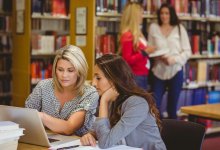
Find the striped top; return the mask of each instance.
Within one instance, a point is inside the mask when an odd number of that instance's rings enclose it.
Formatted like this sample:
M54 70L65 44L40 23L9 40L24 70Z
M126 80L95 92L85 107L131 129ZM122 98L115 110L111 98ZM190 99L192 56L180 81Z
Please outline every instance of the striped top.
M75 134L80 136L88 132L88 131L92 126L92 125L95 120L95 115L96 109L98 102L99 97L97 92L94 87L87 85L84 86L84 93L82 96L78 96L71 100L65 103L62 108L59 101L54 94L54 88L53 79L46 79L39 82L27 99L25 103L25 106L29 108L36 109L41 112L44 112L54 117L65 120L68 120L71 115L75 112L82 110L85 110L86 112L85 120L84 124L80 129L75 132Z

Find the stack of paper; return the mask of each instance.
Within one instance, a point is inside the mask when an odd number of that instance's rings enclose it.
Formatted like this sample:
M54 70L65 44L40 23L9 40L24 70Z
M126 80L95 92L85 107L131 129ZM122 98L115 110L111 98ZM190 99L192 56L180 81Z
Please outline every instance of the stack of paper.
M81 139L77 139L77 140L72 141L68 143L65 143L65 144L54 147L50 147L49 150L66 150L64 149L73 150L101 150L98 145L98 142L96 146L97 147L87 146L82 146L80 140ZM114 146L110 148L104 149L107 150L142 150L142 148L137 148L124 145L117 145L115 146Z
M24 130L23 128L19 128L19 125L13 122L9 121L0 121L0 146L1 150L16 150L17 148L18 143L18 139L23 135L23 130Z

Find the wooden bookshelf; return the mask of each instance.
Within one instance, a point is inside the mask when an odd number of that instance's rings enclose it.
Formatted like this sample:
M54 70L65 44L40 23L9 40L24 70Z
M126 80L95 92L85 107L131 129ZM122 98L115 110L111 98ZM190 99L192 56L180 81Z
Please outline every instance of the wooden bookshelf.
M59 15L59 17L55 16L41 16L43 15L39 16L33 16L32 14L32 19L45 19L49 20L47 19L58 20L62 19L65 20L70 20L70 16L64 16L60 17Z
M11 89L12 78L11 74L12 50L12 46L11 42L12 38L12 16L11 9L12 3L10 6L10 1L4 0L2 0L0 3L1 6L0 11L0 104L3 105L10 105L11 103L11 94L12 88ZM7 2L7 6L6 4Z
M220 55L193 55L189 58L192 59L220 59Z
M41 20L38 22L43 23L40 21L64 21L70 24L70 21L75 22L71 19L73 19L73 14L74 10L70 11L70 15L64 16L52 16L36 15L32 15L32 0L26 0L25 2L24 19L24 32L20 34L16 34L16 0L13 0L13 24L14 24L12 33L13 39L12 43L17 46L13 46L13 61L12 65L13 69L12 68L13 84L13 90L12 97L13 101L12 105L16 106L20 106L23 107L28 96L31 92L32 88L36 85L31 83L32 79L31 78L31 63L37 59L37 60L42 59L42 60L47 59L45 60L50 59L50 60L54 58L55 54L54 52L50 53L38 54L32 54L32 52L31 37L33 33L46 34L45 32L50 29L45 30L41 29L35 30L33 27L34 20ZM56 31L57 33L62 35L67 33L70 34L70 29L67 31ZM72 7L72 5L75 5L73 1L74 0L70 0L70 4L67 6ZM70 41L71 45L75 43L71 43L71 39ZM72 38L70 35L70 39Z
M87 60L89 67L88 76L88 80L91 80L93 75L93 70L95 59L95 20L96 13L95 15L96 9L96 3L95 5L96 0L75 0L73 1L75 2L71 1L72 3L70 6L70 13L71 15L70 26L71 44L72 42L75 46L77 37L82 36L84 36L86 39L86 45L84 46L79 46L83 51ZM87 23L86 25L87 29L87 33L84 35L78 35L77 36L76 31L76 9L80 7L86 7L87 11Z

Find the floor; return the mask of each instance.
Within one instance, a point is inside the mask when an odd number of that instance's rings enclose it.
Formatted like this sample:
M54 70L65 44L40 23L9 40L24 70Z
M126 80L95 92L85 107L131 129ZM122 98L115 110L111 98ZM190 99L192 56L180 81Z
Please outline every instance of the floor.
M202 150L220 150L220 133L216 133L214 134L206 135L204 141L203 140Z

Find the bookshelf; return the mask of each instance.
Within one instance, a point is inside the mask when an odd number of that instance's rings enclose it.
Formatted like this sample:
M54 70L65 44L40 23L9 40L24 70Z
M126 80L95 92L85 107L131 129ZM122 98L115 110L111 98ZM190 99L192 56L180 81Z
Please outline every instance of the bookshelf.
M44 59L53 58L55 54L42 54L44 53L36 54L31 54L31 37L32 33L36 32L38 33L42 31L37 29L32 30L33 20L38 23L38 20L63 20L69 22L69 28L67 32L70 34L70 43L79 46L84 52L89 65L88 80L92 80L92 75L95 58L99 56L100 48L98 45L99 40L97 36L101 36L107 34L113 35L114 39L114 52L116 52L118 47L118 38L119 26L121 14L120 15L122 4L118 5L117 10L109 11L107 10L109 9L97 10L98 3L105 1L103 0L69 0L70 3L69 8L69 15L66 17L59 17L58 19L50 16L32 16L31 9L31 1L25 1L25 13L24 17L25 25L25 30L23 34L16 34L15 26L13 32L13 42L16 46L13 53L13 66L12 75L14 80L13 93L13 99L14 105L19 106L23 106L25 100L29 94L32 86L30 77L31 75L31 65L32 59ZM184 8L187 10L180 10L178 15L186 27L187 29L191 22L195 22L198 24L210 24L211 26L220 23L219 15L210 15L210 17L205 17L205 15L196 15L199 14L204 14L204 12L197 12L189 13L191 10ZM153 21L156 21L155 9L158 8L155 6L160 5L156 1L152 4L147 4L148 0L144 0L143 4L145 8L144 18L146 21L146 25L144 29L146 33L148 25ZM76 17L76 8L86 8L86 26L87 32L84 34L77 34ZM191 57L189 61L194 61L203 60L208 61L213 59L218 60L220 57L220 55L196 54ZM185 2L190 3L186 5L197 6L194 3L201 0L194 1L182 0ZM81 38L85 39L85 45L78 45L77 41ZM218 83L214 83L212 84L205 84L201 85L202 87L206 86L218 86ZM191 83L187 83L184 88L192 88L188 85ZM13 17L16 11L13 7ZM15 0L13 0L13 6L15 6ZM126 2L126 0L118 1L119 2ZM107 2L111 2L109 0L105 0ZM151 5L155 5L154 7L150 7ZM189 27L189 33L190 31L190 25ZM182 9L182 2L181 7Z
M0 104L6 105L10 105L11 104L11 100L12 94L11 96L12 84L11 68L12 58L12 36L11 32L12 18L12 8L11 1L3 0L1 1L0 2Z
M220 15L219 11L220 1L210 0L166 0L174 6L182 23L185 27L187 29L191 44L193 54L188 61L184 69L184 81L183 88L180 96L178 105L178 109L182 106L189 105L193 105L205 103L216 100L216 96L211 95L215 99L207 98L214 92L219 92L214 94L220 94L220 28ZM94 16L95 22L95 31L96 35L94 38L100 37L105 34L116 34L115 44L117 48L118 40L117 36L120 22L121 12L123 6L126 0L117 1L121 4L113 5L110 0L96 0L96 15ZM143 32L147 33L150 22L151 23L157 20L156 10L164 0L155 1L151 0L143 0L143 7L146 9L143 15L144 21L143 28ZM95 53L96 57L100 57L100 46L96 46L101 43L96 40L95 45ZM162 109L162 112L166 112L166 107L165 105L167 98L166 92L163 98L164 106ZM111 27L114 27L112 32Z
M145 11L143 15L144 20L145 24L143 30L146 34L150 23L156 21L156 11L162 3L166 1L170 3L174 6L181 21L181 22L186 28L188 32L192 47L192 51L193 55L191 56L185 69L185 77L186 75L185 83L183 87L184 89L188 89L204 87L204 88L215 87L219 87L220 80L220 76L213 79L212 75L204 75L202 81L196 77L188 77L191 76L197 76L198 72L199 72L198 68L202 63L206 68L206 72L211 72L205 74L212 74L212 70L213 66L218 69L218 62L220 59L220 45L219 39L220 35L220 30L219 26L220 22L220 15L218 9L220 2L212 0L197 0L193 1L187 0L161 0L157 1L147 0L143 0L143 6ZM118 29L117 24L120 24L121 11L127 0L118 1L117 5L111 1L96 0L96 14L95 18L96 22L96 33L98 29L98 34L95 35L100 37L104 34L118 34ZM196 69L192 71L189 70L191 62L196 63ZM100 46L96 47L96 56L100 56ZM111 27L110 23L116 26L113 31L108 31ZM117 42L118 40L116 35L116 48L118 44ZM102 42L97 42L97 43L102 45ZM203 71L205 69L200 67ZM188 73L190 72L196 72L194 73ZM194 78L193 80L188 78ZM101 29L104 27L106 29ZM206 64L203 63L206 62Z
M18 33L16 23L16 19L18 12L16 4L17 0L12 0L13 4L13 9L12 13L13 17L13 24L14 24L12 32L13 39L12 43L16 45L13 49L13 53L12 57L13 61L12 66L13 88L12 97L13 101L12 105L17 106L22 106L23 108L26 99L39 80L51 77L53 60L55 56L55 50L56 50L63 46L71 43L70 35L71 29L70 25L73 20L72 16L73 11L70 11L70 7L74 4L73 0L28 0L24 1L23 18L24 31L22 33Z

